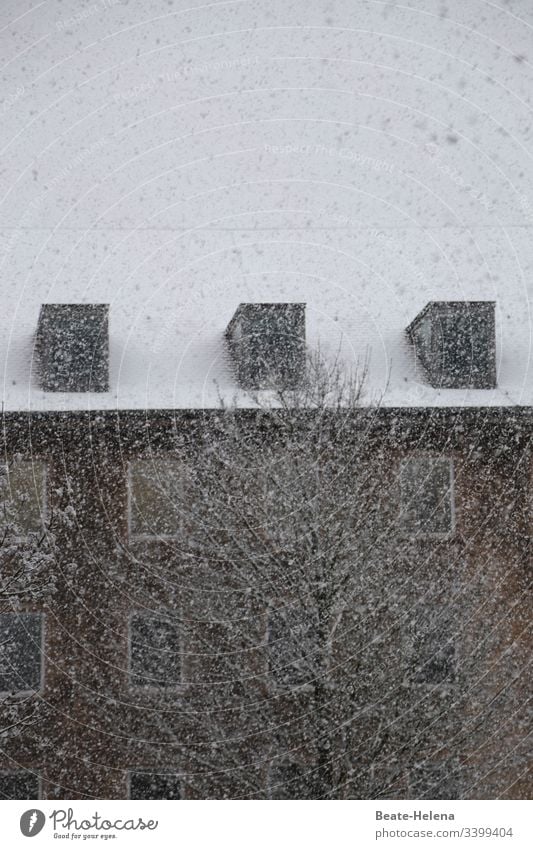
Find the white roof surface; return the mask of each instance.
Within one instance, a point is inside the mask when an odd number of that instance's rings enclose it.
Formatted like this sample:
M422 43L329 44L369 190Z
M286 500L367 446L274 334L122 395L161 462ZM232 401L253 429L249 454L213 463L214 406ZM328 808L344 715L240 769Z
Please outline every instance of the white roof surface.
M237 392L227 361L223 333L239 302L306 301L308 340L353 362L370 350L369 397L383 393L386 406L532 405L533 399L532 333L533 255L533 4L528 0L471 0L360 0L226 0L207 4L192 0L63 0L3 0L0 6L1 87L0 120L0 395L6 410L211 407ZM496 300L498 383L496 390L435 390L417 372L403 330L429 300ZM38 387L32 369L33 341L40 305L46 302L110 303L111 391L97 394L44 393Z

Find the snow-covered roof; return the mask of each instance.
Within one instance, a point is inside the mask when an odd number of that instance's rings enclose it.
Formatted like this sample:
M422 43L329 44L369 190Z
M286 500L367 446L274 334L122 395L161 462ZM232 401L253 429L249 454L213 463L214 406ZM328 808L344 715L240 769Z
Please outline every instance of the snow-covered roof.
M369 394L391 406L532 405L533 397L531 296L533 292L533 166L531 161L533 69L533 9L529 0L511 0L500 8L483 0L412 0L408 3L292 0L200 2L56 1L4 0L0 9L0 35L3 58L0 139L0 329L1 399L6 410L162 409L218 406L220 395L251 403L238 389L228 359L224 332L240 302L305 302L308 344L354 363L370 351ZM429 301L483 300L496 302L497 387L489 390L434 389L418 371L404 330ZM34 341L42 303L109 303L110 391L101 393L42 392L35 375Z

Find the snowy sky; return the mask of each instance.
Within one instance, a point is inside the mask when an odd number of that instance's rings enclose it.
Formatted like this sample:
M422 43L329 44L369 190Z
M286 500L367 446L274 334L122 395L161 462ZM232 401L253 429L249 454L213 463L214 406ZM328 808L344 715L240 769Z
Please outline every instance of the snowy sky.
M240 301L305 301L309 342L355 361L371 350L370 393L385 394L386 405L507 405L532 403L533 184L531 103L533 88L533 3L529 0L405 0L252 0L212 2L173 0L3 0L0 6L1 72L0 132L1 392L6 409L168 408L218 405L219 392L232 397L236 388L227 363L223 332ZM489 299L497 302L498 387L493 391L436 390L422 382L402 331L429 300ZM41 302L104 302L110 304L111 391L99 394L42 393L32 374L33 337Z

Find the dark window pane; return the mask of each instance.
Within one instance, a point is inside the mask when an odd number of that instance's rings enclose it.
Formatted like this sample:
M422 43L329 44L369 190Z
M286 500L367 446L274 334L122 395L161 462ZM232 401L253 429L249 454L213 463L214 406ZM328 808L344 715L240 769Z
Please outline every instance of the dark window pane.
M153 458L149 459L138 459L130 464L130 532L135 535L160 536L175 536L180 527L179 498L181 491L181 463L174 458Z
M136 614L131 617L130 630L130 667L132 683L137 686L150 686L167 687L179 684L181 676L179 623L160 616Z
M38 690L41 685L41 650L42 618L40 614L0 614L0 692L17 692Z
M415 767L410 773L411 796L422 799L456 799L461 797L460 771L457 764L449 760L439 762L426 761Z
M314 635L316 631L310 614L298 607L287 607L270 611L268 627L269 660L270 672L273 679L278 686L289 687L303 684L312 678L313 658L315 647Z
M449 533L452 529L452 497L451 464L448 458L417 457L408 459L402 466L400 475L401 491L401 515L404 526L413 533L429 534L434 533L440 534Z
M418 640L416 645L417 655L415 674L415 682L420 683L434 684L445 683L452 683L455 679L455 646L448 640L439 641L438 635L431 636L427 635Z
M44 486L45 482L45 466L43 462L29 461L20 461L2 469L0 476L0 497L6 508L3 512L1 520L3 525L9 524L13 526L15 532L27 533L41 530L45 508Z
M39 798L39 780L38 775L28 771L22 770L10 771L0 772L0 799L13 799L18 800Z
M165 799L181 799L181 782L179 776L175 774L167 773L132 772L130 775L130 799Z
M310 791L304 768L300 765L295 763L287 763L276 765L271 767L269 779L269 795L271 799L276 800L307 799L311 798Z

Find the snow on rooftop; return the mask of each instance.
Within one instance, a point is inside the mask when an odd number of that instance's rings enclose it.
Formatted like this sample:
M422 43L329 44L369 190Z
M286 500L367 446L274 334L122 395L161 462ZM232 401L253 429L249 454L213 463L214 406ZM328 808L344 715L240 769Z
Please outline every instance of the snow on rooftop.
M28 0L5 0L0 11L0 36L3 56L0 182L1 396L6 410L218 407L220 394L249 405L249 398L237 389L223 334L238 305L244 302L306 302L307 341L354 364L370 352L369 398L380 396L390 406L532 405L533 397L531 354L533 273L533 187L531 99L533 88L533 11L528 0L513 0L502 8L480 2L359 3L346 0L200 3L49 2L35 6ZM418 371L404 329L430 300L495 300L498 386L492 390L433 389ZM105 303L110 305L110 391L102 393L42 392L37 382L34 348L39 310L42 303Z

